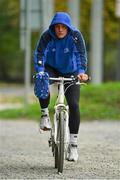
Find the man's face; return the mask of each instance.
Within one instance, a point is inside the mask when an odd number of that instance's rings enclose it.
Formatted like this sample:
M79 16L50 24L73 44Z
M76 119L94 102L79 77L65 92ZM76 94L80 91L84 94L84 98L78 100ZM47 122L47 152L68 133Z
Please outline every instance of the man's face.
M64 38L67 34L68 30L67 26L66 26L63 24L56 24L55 27L55 32L58 38Z

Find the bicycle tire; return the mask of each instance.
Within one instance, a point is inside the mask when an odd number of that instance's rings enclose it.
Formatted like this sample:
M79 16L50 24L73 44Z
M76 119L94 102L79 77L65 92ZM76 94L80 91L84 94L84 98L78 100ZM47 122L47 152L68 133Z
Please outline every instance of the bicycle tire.
M62 173L63 171L64 157L64 113L62 110L59 114L59 124L58 128L59 126L58 133L58 141L59 139L58 148L58 172Z
M54 145L54 156L55 164L55 168L58 168L58 146L56 145Z

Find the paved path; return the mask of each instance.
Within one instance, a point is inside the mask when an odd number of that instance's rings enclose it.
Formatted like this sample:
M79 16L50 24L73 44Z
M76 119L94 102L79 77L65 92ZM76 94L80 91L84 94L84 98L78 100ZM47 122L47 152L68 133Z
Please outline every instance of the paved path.
M81 123L80 131L79 136L79 146L78 150L79 154L79 159L77 163L73 163L65 161L64 171L62 175L58 175L56 169L54 169L54 163L50 147L49 149L47 141L49 137L49 133L39 134L38 129L38 125L36 122L28 121L2 121L1 119L0 124L0 179L62 179L109 179L120 179L120 122L113 122L107 121L105 122L101 121L87 122Z

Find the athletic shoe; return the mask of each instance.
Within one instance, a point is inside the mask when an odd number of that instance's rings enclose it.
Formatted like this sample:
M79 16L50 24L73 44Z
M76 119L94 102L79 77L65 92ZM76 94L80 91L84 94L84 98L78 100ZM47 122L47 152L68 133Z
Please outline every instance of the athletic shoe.
M41 116L40 125L40 130L47 131L49 131L51 128L51 124L50 117L47 115L43 115Z
M78 159L77 145L71 144L68 146L67 157L66 159L69 161L77 161Z

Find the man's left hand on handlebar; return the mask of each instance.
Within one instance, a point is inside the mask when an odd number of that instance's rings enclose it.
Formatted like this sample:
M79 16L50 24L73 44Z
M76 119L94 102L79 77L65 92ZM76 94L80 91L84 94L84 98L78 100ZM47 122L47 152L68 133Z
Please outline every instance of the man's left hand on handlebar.
M88 79L88 75L84 73L82 73L78 75L79 80L82 81L87 81Z

